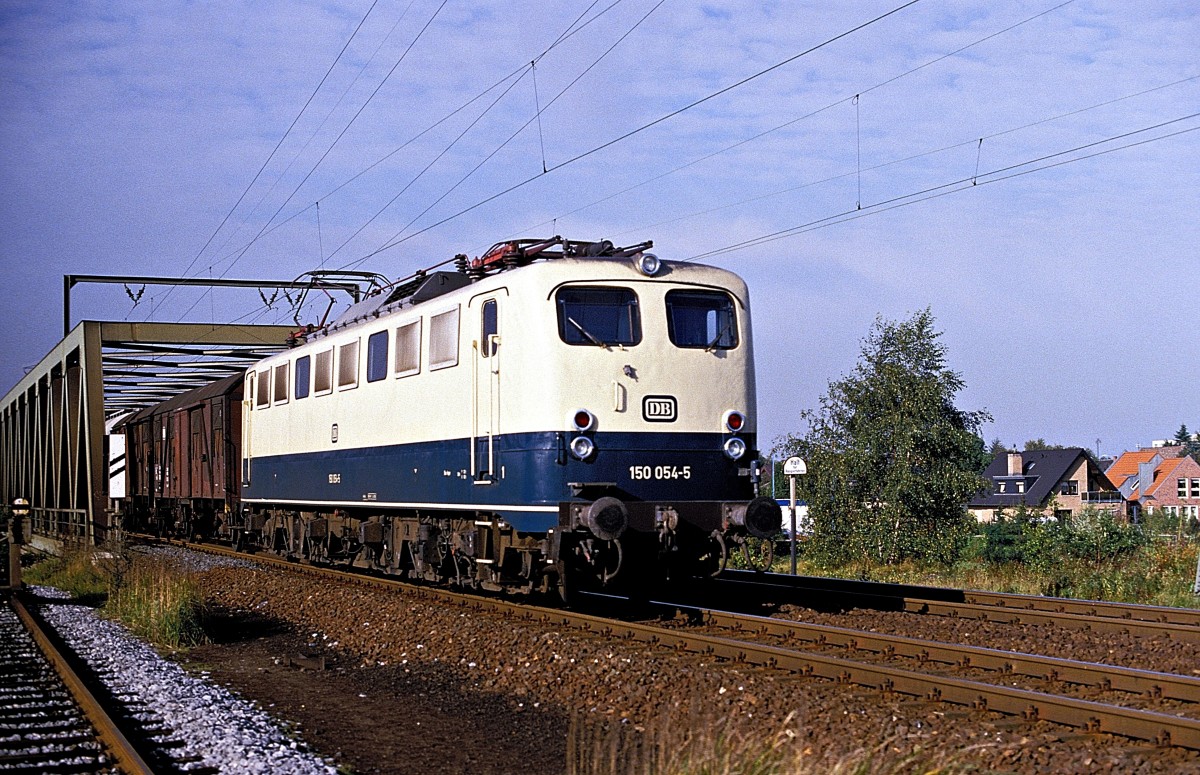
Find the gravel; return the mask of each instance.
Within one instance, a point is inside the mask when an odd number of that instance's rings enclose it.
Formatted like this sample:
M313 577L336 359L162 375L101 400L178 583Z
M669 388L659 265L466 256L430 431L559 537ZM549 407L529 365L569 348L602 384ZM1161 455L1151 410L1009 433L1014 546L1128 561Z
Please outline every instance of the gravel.
M1198 771L1200 759L1190 751L1160 749L1113 737L1081 735L1047 724L1020 724L993 714L976 714L935 703L915 702L840 685L576 631L508 619L493 613L467 611L417 600L398 592L338 584L266 569L218 568L199 577L205 596L216 605L287 622L311 642L369 665L432 666L451 671L469 690L515 697L518 709L551 703L583 718L640 728L668 716L692 725L719 717L743 731L767 734L793 726L816 756L838 757L877 749L882 744L911 753L952 756L968 765L1011 772L1141 772Z
M983 647L1194 676L1200 675L1200 643L1174 641L1168 638L1148 637L1116 632L1093 632L1062 627L1051 624L1014 624L902 612L877 611L865 609L839 613L829 613L787 604L781 608L777 618L876 632L886 632L915 638Z
M134 546L130 547L131 551L172 563L182 573L203 572L219 568L255 568L259 566L252 561L244 559L195 551L173 545L157 545Z
M218 686L184 671L180 666L159 656L156 652L117 623L99 617L93 609L60 601L70 596L54 588L36 586L32 589L45 600L39 607L39 612L81 659L86 662L114 696L123 699L132 716L149 728L163 727L167 730L152 738L159 742L177 741L180 745L169 752L179 770L205 769L231 773L283 773L288 775L333 774L338 770L291 737L265 711Z

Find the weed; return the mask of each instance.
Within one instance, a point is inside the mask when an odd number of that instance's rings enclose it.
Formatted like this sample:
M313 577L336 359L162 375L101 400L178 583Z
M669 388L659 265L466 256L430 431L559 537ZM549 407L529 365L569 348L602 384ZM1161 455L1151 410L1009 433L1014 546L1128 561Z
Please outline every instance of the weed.
M572 719L568 739L568 775L611 775L617 773L643 775L874 775L950 774L970 771L971 767L961 763L962 754L952 757L911 750L885 742L874 748L839 755L823 751L803 730L794 713L774 733L756 728L749 730L738 727L736 719L704 713L676 711L655 718L646 724L594 722L581 715Z
M163 562L130 552L124 546L112 545L99 550L75 550L58 557L51 557L32 566L23 575L25 582L59 588L69 593L79 603L104 607L103 612L120 620L138 635L162 646L175 647L193 645L204 641L202 598L190 577L181 575Z

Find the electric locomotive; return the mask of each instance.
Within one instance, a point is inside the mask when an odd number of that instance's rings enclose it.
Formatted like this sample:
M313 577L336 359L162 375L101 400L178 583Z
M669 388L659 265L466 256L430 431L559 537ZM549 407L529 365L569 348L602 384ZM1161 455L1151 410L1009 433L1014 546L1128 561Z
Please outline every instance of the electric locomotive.
M316 561L362 565L383 572L486 588L524 590L608 586L644 578L719 573L730 552L768 546L782 524L776 501L754 497L760 474L755 433L755 390L748 291L742 279L720 268L658 260L647 243L621 248L605 242L577 242L557 238L499 243L478 259L456 256L457 270L423 273L364 299L327 327L305 332L296 345L249 368L242 383L239 500L218 528L233 543Z

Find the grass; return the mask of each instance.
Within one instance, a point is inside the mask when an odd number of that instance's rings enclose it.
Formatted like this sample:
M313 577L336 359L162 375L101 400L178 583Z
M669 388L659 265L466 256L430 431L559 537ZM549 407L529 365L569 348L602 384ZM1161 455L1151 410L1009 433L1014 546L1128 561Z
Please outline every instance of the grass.
M111 589L105 610L125 623L136 634L158 644L174 647L194 645L205 641L203 622L203 602L197 587L190 576L180 574L161 561L139 558L133 561L120 586Z
M949 775L974 771L976 767L964 763L962 753L952 756L896 747L887 741L873 748L843 753L827 752L803 732L793 713L776 731L738 729L733 718L675 712L658 717L646 725L596 723L579 716L572 719L568 736L567 775L831 775Z
M55 587L68 593L77 601L89 605L101 605L107 597L108 586L103 574L93 559L93 552L72 552L61 556L50 556L22 571L22 578L25 583Z
M68 552L61 557L51 557L30 567L22 574L27 583L51 586L67 591L78 602L102 607L103 613L121 621L134 633L157 645L174 648L195 645L205 641L203 625L203 602L197 587L189 576L180 574L162 561L128 552L122 547L110 547L103 550L80 550Z
M798 562L798 573L889 582L984 590L1000 592L1065 597L1191 608L1200 608L1200 596L1193 594L1199 546L1195 543L1157 540L1132 552L1113 558L1089 559L1065 557L1056 562L1039 565L1020 562L988 562L978 552L968 551L961 560L950 566L909 562L892 565L866 565L862 563L833 567L812 562L801 556ZM774 563L773 571L786 573L791 570L787 557Z

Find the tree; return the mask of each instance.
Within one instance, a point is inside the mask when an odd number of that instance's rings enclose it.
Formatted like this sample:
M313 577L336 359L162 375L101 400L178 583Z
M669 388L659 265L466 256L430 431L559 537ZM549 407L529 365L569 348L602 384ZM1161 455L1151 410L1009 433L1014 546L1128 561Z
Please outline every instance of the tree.
M984 411L964 412L954 406L954 397L965 386L959 374L945 367L946 353L929 308L898 324L878 318L862 345L860 361L850 376L831 383L818 408L801 414L810 427L806 435L789 435L778 442L776 451L806 457L809 473L800 482L814 525L814 538L806 551L814 558L835 564L855 560L892 563L908 558L950 560L959 552L973 525L964 504L987 484L981 474L989 459L978 430L991 417Z
M1186 424L1182 424L1173 439L1175 443L1184 446L1184 454L1192 456L1200 463L1200 434L1192 434L1188 429Z
M999 457L1007 454L1009 450L1008 448L999 437L993 439L987 453L990 460L994 460Z
M1024 451L1034 451L1051 450L1064 449L1063 445L1051 444L1047 443L1044 438L1039 438L1026 441L1024 447Z

